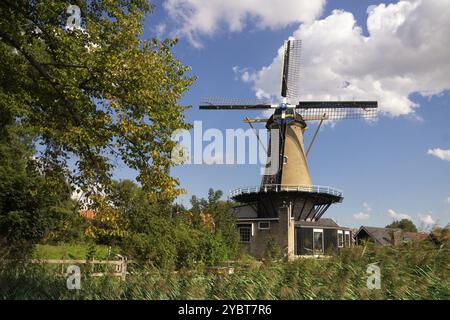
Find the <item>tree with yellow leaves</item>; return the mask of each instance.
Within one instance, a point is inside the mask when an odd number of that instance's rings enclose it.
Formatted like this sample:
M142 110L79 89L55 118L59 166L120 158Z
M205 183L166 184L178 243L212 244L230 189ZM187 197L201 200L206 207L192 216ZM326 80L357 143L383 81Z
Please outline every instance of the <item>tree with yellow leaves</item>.
M71 1L71 5L64 1L1 0L0 5L0 114L32 132L34 140L42 145L40 157L41 162L63 168L72 183L85 189L94 185L100 185L107 189L111 186L111 176L117 162L110 159L119 158L129 167L138 171L138 180L150 198L159 201L170 201L180 193L177 180L168 174L173 162L170 156L175 144L170 137L176 129L188 129L183 113L186 108L177 103L195 79L185 75L188 68L172 56L171 47L176 44L176 40L142 39L145 18L153 9L148 0L137 0L129 1L115 0ZM75 160L75 167L69 167L68 160ZM0 131L5 124L0 120Z

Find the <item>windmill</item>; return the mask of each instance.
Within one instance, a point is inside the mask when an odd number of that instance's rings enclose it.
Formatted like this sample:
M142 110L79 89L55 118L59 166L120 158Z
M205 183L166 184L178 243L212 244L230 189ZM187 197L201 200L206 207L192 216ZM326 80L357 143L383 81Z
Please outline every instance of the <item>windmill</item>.
M291 39L285 42L282 66L281 89L281 103L274 104L269 101L241 99L205 98L199 108L205 110L274 110L273 115L266 119L244 119L253 129L253 123L261 122L266 123L266 127L270 132L270 140L278 139L277 148L268 150L268 159L279 164L276 170L268 171L263 175L261 183L259 187L239 188L230 193L231 198L242 204L237 211L238 221L252 218L259 219L275 219L281 217L280 208L287 208L289 217L295 221L317 221L333 203L342 202L343 196L341 191L328 187L313 185L311 179L307 163L307 157L323 122L329 120L360 119L368 119L376 117L377 101L299 101L300 91L300 61L301 41ZM309 146L305 150L304 135L309 121L320 121ZM267 164L268 169L271 163Z

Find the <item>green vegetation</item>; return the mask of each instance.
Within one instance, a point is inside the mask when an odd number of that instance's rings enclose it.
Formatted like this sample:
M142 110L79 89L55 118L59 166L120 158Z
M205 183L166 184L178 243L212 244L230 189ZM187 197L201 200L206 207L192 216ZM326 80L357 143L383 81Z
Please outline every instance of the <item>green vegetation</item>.
M71 259L82 260L86 259L89 255L90 245L74 244L64 244L62 245L36 245L32 254L32 258L37 259ZM95 245L93 255L96 260L106 259L108 258L108 254L110 251L110 259L114 259L114 254L118 251L114 248L111 249L111 253L108 246L100 245Z
M47 166L32 158L33 150L30 133L15 123L11 123L1 126L4 121L10 121L1 115L0 120L0 255L4 257L13 256L25 256L29 254L34 244L59 234L60 238L66 241L77 237L78 228L82 222L77 211L77 204L70 199L70 188L64 178L64 173L55 167Z
M145 267L128 276L126 281L122 282L118 278L104 277L100 278L82 277L81 290L66 290L66 279L48 273L41 267L33 266L11 269L4 267L0 273L0 298L18 299L189 299L380 299L450 299L450 272L448 265L450 254L448 247L435 246L432 242L425 241L421 243L409 243L399 247L377 247L369 246L342 250L340 254L329 259L300 259L294 262L267 262L263 264L254 263L236 268L235 273L229 275L217 274L206 268L182 269L176 272L162 268ZM369 290L366 285L368 275L365 270L370 263L377 263L381 270L381 290Z
M418 232L417 228L414 224L410 219L402 219L399 221L395 221L385 227L388 228L398 228L404 231L409 232Z

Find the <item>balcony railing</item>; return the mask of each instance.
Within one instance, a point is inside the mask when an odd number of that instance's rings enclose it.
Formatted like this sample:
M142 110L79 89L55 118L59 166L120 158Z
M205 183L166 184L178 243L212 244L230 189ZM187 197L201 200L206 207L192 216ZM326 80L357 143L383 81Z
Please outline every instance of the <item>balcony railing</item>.
M229 193L231 198L242 194L247 194L261 192L300 192L319 193L333 195L339 197L343 197L343 192L340 190L332 188L328 186L309 185L309 186L284 185L277 184L273 184L267 185L261 187L259 186L244 187L233 190Z

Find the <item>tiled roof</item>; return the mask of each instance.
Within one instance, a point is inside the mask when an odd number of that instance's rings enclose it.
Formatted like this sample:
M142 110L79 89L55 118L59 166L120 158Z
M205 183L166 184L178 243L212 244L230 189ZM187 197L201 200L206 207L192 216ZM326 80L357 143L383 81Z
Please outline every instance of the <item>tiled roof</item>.
M375 241L382 245L388 245L392 244L392 240L393 232L398 231L400 231L400 229L391 228L387 228L373 227L364 226L360 228L364 228Z
M338 228L346 229L339 226L333 219L327 218L322 218L324 219L320 219L317 221L296 221L295 224L297 225L304 226L308 226L315 227L315 226L319 227Z
M398 241L417 240L422 240L427 237L427 234L414 232L404 232L398 228L386 228L376 227L362 226L355 235L357 238L360 231L364 229L374 241L381 245L385 245L398 244Z

